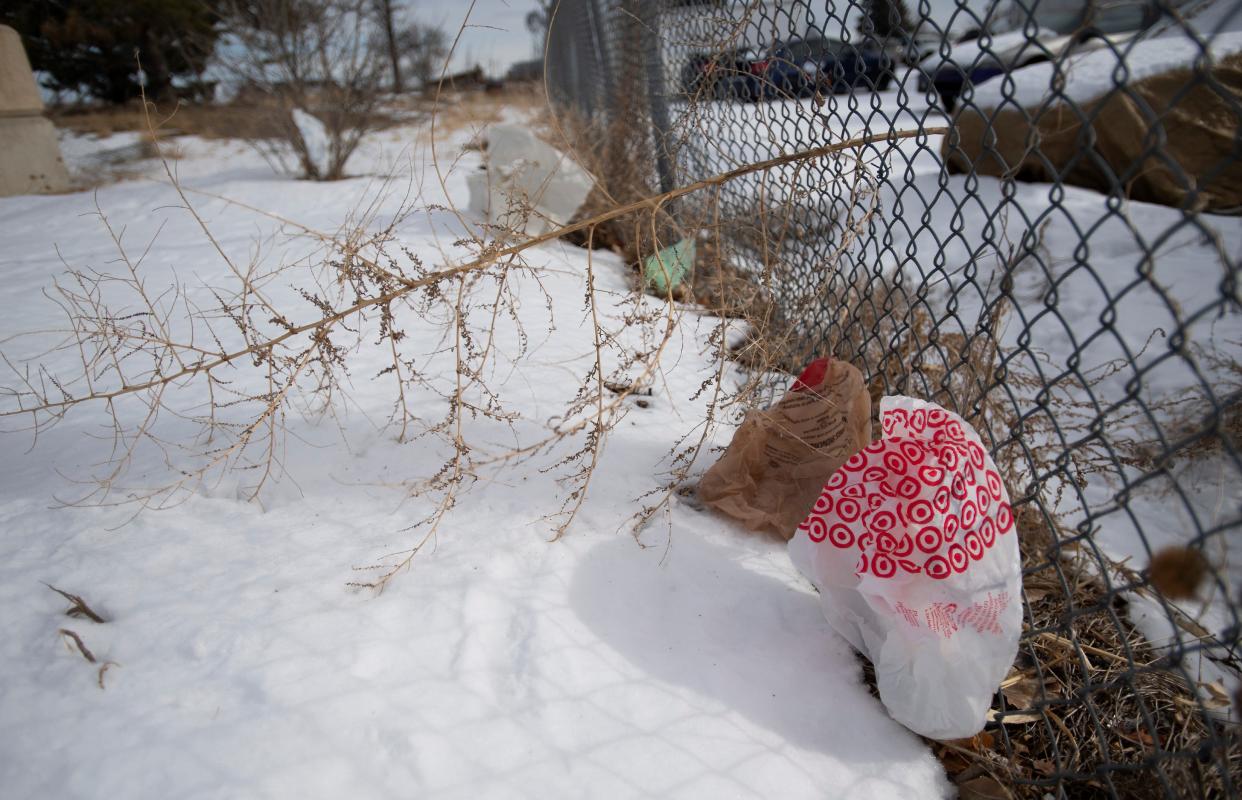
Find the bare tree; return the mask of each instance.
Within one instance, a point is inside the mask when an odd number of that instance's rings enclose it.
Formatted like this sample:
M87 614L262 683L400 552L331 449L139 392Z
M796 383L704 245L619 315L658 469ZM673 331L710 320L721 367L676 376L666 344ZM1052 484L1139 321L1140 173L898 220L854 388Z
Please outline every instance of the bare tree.
M333 180L343 177L346 162L377 119L375 109L381 97L384 67L383 26L372 0L226 0L221 14L230 40L222 60L244 88L271 99L281 117L285 141L263 149L282 168L314 180ZM289 169L290 150L298 170Z
M409 72L425 89L438 78L449 52L449 39L443 29L424 23L411 23L397 36L397 50Z
M376 9L383 27L387 43L388 54L392 73L392 90L399 93L403 91L403 84L400 66L400 52L394 22L394 13L392 0L376 0Z
M916 26L912 21L910 12L904 0L867 0L863 7L864 15L858 22L858 31L865 36L873 36L881 40L895 40L904 42L911 36Z

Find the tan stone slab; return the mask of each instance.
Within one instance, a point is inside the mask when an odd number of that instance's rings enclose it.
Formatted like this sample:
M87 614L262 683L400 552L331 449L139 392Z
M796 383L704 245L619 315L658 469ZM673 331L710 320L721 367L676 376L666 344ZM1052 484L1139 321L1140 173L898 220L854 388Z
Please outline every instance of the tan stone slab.
M19 34L11 27L0 25L0 116L28 114L41 114L43 107L41 96Z
M0 117L0 196L66 191L69 187L68 174L60 155L54 125L40 116L28 117Z

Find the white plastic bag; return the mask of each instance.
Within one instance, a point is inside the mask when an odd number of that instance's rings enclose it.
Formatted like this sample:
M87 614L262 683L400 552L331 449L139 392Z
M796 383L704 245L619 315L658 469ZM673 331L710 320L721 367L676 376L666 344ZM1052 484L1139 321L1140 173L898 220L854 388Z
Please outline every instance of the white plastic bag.
M491 223L512 231L535 236L567 224L585 200L594 185L591 177L573 160L540 140L527 127L511 124L497 124L489 127L483 167L467 176L470 193L470 210L486 218Z
M942 740L970 737L982 728L993 696L1014 660L1021 627L1020 560L1014 520L1007 493L996 468L976 432L957 415L929 402L903 397L884 397L879 408L883 438L857 453L830 477L814 508L788 546L792 561L820 590L823 612L831 626L874 663L880 697L894 719L921 735Z

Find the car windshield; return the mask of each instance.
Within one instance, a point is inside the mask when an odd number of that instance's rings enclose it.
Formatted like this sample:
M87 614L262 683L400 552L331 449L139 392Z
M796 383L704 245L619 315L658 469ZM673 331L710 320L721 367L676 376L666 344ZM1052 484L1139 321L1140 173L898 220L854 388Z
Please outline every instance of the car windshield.
M820 37L795 40L786 43L794 61L801 61L815 58L830 54L837 54L846 47L845 42Z
M1116 33L1139 30L1143 28L1149 17L1148 3L1143 2L1116 2L1100 5L1088 19L1087 24L1105 33Z

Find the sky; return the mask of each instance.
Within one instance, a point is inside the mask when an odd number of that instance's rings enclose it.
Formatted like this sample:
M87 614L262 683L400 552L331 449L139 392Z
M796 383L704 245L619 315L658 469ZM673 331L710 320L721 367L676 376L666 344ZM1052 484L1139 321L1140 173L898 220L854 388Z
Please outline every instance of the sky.
M456 0L452 2L430 2L415 0L408 7L419 20L436 24L443 28L452 36L462 31L450 64L454 70L467 68L479 64L490 75L502 75L511 63L535 57L533 38L526 28L525 17L538 6L533 0L475 0L472 9L469 0Z

